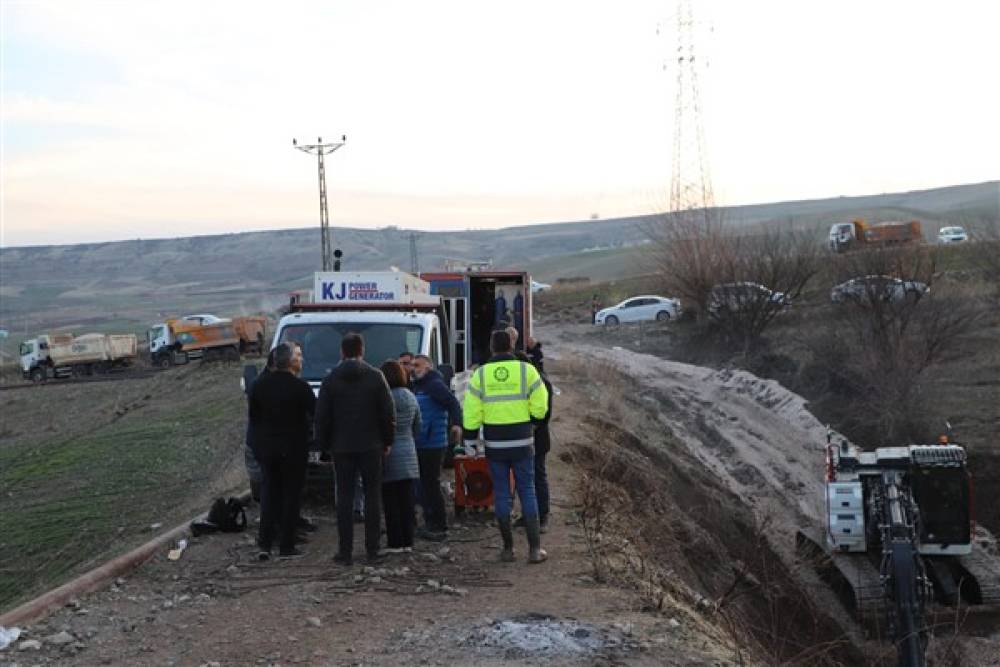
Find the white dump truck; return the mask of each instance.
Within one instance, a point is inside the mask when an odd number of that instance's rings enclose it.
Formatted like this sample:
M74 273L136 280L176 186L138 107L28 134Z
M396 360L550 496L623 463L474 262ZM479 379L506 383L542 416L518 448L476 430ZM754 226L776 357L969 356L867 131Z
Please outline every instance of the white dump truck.
M44 334L21 343L19 351L22 376L38 383L53 378L65 378L102 373L132 364L137 357L137 337L133 334L104 334L94 333L75 336L68 334Z

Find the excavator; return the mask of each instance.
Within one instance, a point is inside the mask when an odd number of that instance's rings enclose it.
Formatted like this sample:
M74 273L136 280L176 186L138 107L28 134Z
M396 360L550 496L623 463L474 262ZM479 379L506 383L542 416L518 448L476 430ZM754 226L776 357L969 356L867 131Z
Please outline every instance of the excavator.
M826 452L826 525L820 530L800 530L796 537L798 552L815 565L819 574L838 593L859 621L884 627L896 648L899 667L923 667L930 626L929 617L938 607L995 608L1000 604L1000 564L975 544L972 487L965 449L943 435L937 444L882 447L867 452L842 439L838 444L828 430Z

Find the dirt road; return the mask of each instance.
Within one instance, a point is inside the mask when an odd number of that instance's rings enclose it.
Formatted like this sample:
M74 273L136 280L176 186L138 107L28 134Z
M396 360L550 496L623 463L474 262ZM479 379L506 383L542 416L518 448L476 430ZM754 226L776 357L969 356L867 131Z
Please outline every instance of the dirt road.
M539 566L527 566L524 534L516 535L517 563L503 565L496 560L500 539L488 518L473 516L454 526L446 544L419 541L413 555L394 555L376 567L340 567L331 561L337 540L332 508L323 505L308 508L321 527L310 539L307 556L297 561L257 563L251 534L207 536L193 540L179 562L167 561L165 552L107 590L85 596L27 632L23 640L39 639L42 648L0 652L0 664L113 664L234 665L257 664L379 665L430 664L699 665L727 664L728 651L698 623L680 615L646 612L633 592L595 581L586 542L570 501L579 471L557 448L550 460L554 502L552 528L543 538L552 559ZM565 393L556 400L555 441L565 443L591 437L582 430L582 414ZM65 631L71 640L59 646L46 639Z

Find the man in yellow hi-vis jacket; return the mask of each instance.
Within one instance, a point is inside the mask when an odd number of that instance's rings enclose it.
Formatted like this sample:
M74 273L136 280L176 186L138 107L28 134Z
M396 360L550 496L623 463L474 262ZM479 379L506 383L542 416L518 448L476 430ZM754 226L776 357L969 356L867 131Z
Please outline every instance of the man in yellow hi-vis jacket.
M488 362L472 373L464 396L463 424L466 449L474 451L481 427L491 474L494 484L494 510L503 540L502 560L509 562L514 560L511 518L512 499L507 479L513 470L516 489L522 506L529 545L529 563L541 563L548 557L541 548L538 508L534 486L533 420L544 419L548 408L548 392L538 372L532 365L513 357L511 336L504 330L492 333L490 348L493 355Z

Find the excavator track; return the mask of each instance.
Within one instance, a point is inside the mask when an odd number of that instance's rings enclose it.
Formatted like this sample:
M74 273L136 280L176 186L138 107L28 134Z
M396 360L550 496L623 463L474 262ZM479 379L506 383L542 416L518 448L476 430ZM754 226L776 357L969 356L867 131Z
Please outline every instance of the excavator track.
M879 572L866 553L829 553L826 547L823 533L819 530L799 530L796 537L799 555L813 562L815 568L823 579L833 587L848 608L864 626L871 622L881 624L886 612L884 594Z
M964 572L971 580L971 594L976 603L984 605L1000 605L1000 560L981 549L973 547L972 553L958 558L958 564Z

